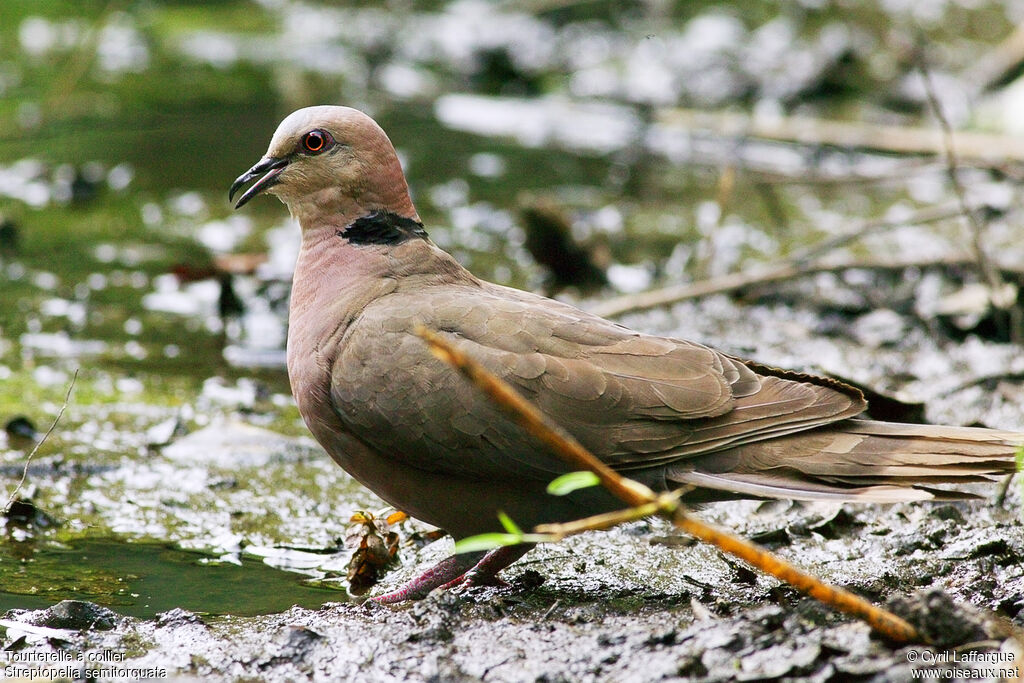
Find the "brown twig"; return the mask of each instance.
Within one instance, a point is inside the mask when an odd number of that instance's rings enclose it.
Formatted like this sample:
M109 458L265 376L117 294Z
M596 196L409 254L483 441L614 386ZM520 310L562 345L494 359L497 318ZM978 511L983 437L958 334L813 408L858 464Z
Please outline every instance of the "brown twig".
M625 313L650 309L684 300L733 291L750 286L761 285L790 280L804 274L822 271L811 266L811 262L827 252L838 248L872 233L905 225L930 223L959 216L962 208L958 205L929 207L900 220L878 219L864 221L845 233L823 241L799 252L780 266L753 273L733 273L692 283L686 283L640 293L627 295L607 300L590 310L604 317L614 317ZM824 266L824 271L836 270L837 266Z
M676 303L681 301L736 291L747 287L774 283L789 280L807 273L810 269L788 264L755 272L732 273L695 282L673 285L662 288L607 299L588 308L594 314L608 318L613 318L627 313L647 310Z
M959 82L972 89L972 96L977 97L992 89L1009 82L1018 75L1024 62L1024 25L1018 25L1010 34L998 44L972 63L961 75Z
M962 206L958 203L924 208L902 218L897 219L881 218L862 221L852 229L799 251L789 258L790 262L799 265L805 265L823 255L874 233L898 228L910 225L922 225L934 223L958 216L962 210Z
M644 485L621 476L614 470L591 454L569 434L552 422L510 386L450 344L444 337L422 326L418 326L415 332L429 344L434 354L463 373L528 431L574 468L587 470L595 473L606 489L630 506L637 507L657 502L661 513L683 531L728 553L795 587L800 591L840 611L862 619L887 638L900 642L919 641L921 636L914 627L899 617L846 590L826 584L819 579L793 566L753 543L689 516L678 503L670 504Z
M983 244L986 227L975 211L971 210L966 198L966 193L959 177L959 163L951 125L946 117L936 94L929 71L923 64L918 64L918 68L929 104L942 132L943 152L946 163L946 174L952 186L965 221L969 228L971 236L971 245L979 272L990 289L989 297L990 303L996 310L996 319L1009 326L1008 337L1015 343L1020 342L1021 328L1020 312L1016 307L1016 293L1015 288L1012 296L1005 296L1006 284L987 254Z
M942 134L932 128L859 123L850 121L838 121L796 116L769 120L735 112L717 112L681 109L666 109L658 111L658 122L663 125L693 133L705 132L712 135L732 138L741 137L817 146L832 146L844 149L856 149L901 154L941 155L943 150ZM987 164L1009 160L1024 161L1024 138L973 132L964 132L957 135L961 158L971 163Z
M651 309L684 300L733 291L750 286L761 285L790 280L804 274L821 271L810 266L810 262L827 252L838 248L874 232L906 225L930 223L958 216L961 210L959 205L926 208L900 220L879 219L864 221L851 230L801 251L780 266L753 273L733 273L692 283L686 283L640 293L626 295L604 301L590 310L604 317L615 317L625 313ZM837 266L824 266L827 271L836 270Z
M33 458L39 449L55 429L68 406L71 394L77 380L79 370L76 369L66 392L64 401L52 423L42 437L35 445L26 458L21 478L10 495L3 509L4 515L8 512L16 497L26 481L30 464Z
M912 157L903 159L882 171L869 172L860 170L856 167L835 171L814 167L794 166L792 170L760 168L749 163L744 166L745 173L757 176L759 182L770 185L801 186L824 186L863 187L873 185L898 184L904 186L909 176L945 172L945 165L924 157L916 158ZM983 169L1004 168L993 164L979 164Z
M781 283L800 277L822 273L833 273L850 270L900 271L908 269L973 267L976 262L969 257L951 257L939 259L892 261L870 260L849 261L831 264L809 264L788 262L784 265L752 272L734 273L691 283L684 283L653 290L608 299L587 308L592 312L603 317L616 317L626 314L674 304L679 302L713 295L730 293L747 288ZM1001 267L1000 272L1015 278L1024 278L1024 269L1007 267Z
M1000 483L993 501L993 507L998 508L1002 508L1004 505L1010 489L1010 487L1015 477L1015 473L1006 475L1002 482Z
M544 524L536 526L534 531L545 537L544 542L558 542L569 536L587 531L608 529L624 523L663 513L667 510L671 510L686 490L680 490L659 496L653 501L640 505L621 510L600 514L560 524Z

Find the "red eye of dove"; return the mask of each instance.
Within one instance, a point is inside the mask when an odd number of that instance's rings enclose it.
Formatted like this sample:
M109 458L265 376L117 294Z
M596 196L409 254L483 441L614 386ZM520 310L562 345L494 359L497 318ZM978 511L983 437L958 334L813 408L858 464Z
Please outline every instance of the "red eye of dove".
M333 140L327 132L322 130L314 130L305 134L302 139L302 146L304 151L311 154L316 154L324 151L330 147L333 142Z

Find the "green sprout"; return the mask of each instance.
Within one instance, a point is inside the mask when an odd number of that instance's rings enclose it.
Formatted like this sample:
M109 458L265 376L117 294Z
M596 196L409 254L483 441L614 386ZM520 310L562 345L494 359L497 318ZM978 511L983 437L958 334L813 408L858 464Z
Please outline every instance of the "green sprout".
M546 534L527 534L503 511L498 510L497 516L506 533L494 532L476 535L459 540L455 543L454 552L458 554L488 550L524 543L535 543L553 541L553 536ZM569 472L557 478L548 485L547 490L551 495L563 496L577 490L599 485L600 481L596 474L588 471Z
M561 476L550 482L547 488L547 492L552 495L563 496L580 489L596 486L600 484L600 480L596 474L590 471L575 471Z

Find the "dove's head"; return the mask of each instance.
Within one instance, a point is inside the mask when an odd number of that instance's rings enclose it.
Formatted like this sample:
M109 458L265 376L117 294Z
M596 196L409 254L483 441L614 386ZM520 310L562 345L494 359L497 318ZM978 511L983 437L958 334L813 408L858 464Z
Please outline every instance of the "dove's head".
M241 207L258 194L266 192L278 196L305 229L316 225L335 226L340 229L363 216L381 211L418 221L399 160L387 135L374 120L356 109L338 106L314 106L295 111L280 123L263 158L232 184L229 199L245 184L256 180L238 199L235 208Z

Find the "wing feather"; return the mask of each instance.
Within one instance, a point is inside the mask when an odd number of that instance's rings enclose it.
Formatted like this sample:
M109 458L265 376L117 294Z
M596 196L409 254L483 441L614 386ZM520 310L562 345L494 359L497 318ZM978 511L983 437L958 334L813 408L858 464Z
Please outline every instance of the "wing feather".
M806 429L857 414L865 405L856 390L802 376L780 376L695 343L640 334L567 305L519 291L486 284L481 287L448 286L407 291L399 289L367 306L351 326L332 366L332 400L344 425L377 451L427 470L486 478L514 475L548 479L566 468L463 378L428 353L424 342L412 334L417 322L439 331L464 352L510 383L607 463L622 469L646 468L687 459L729 447Z

